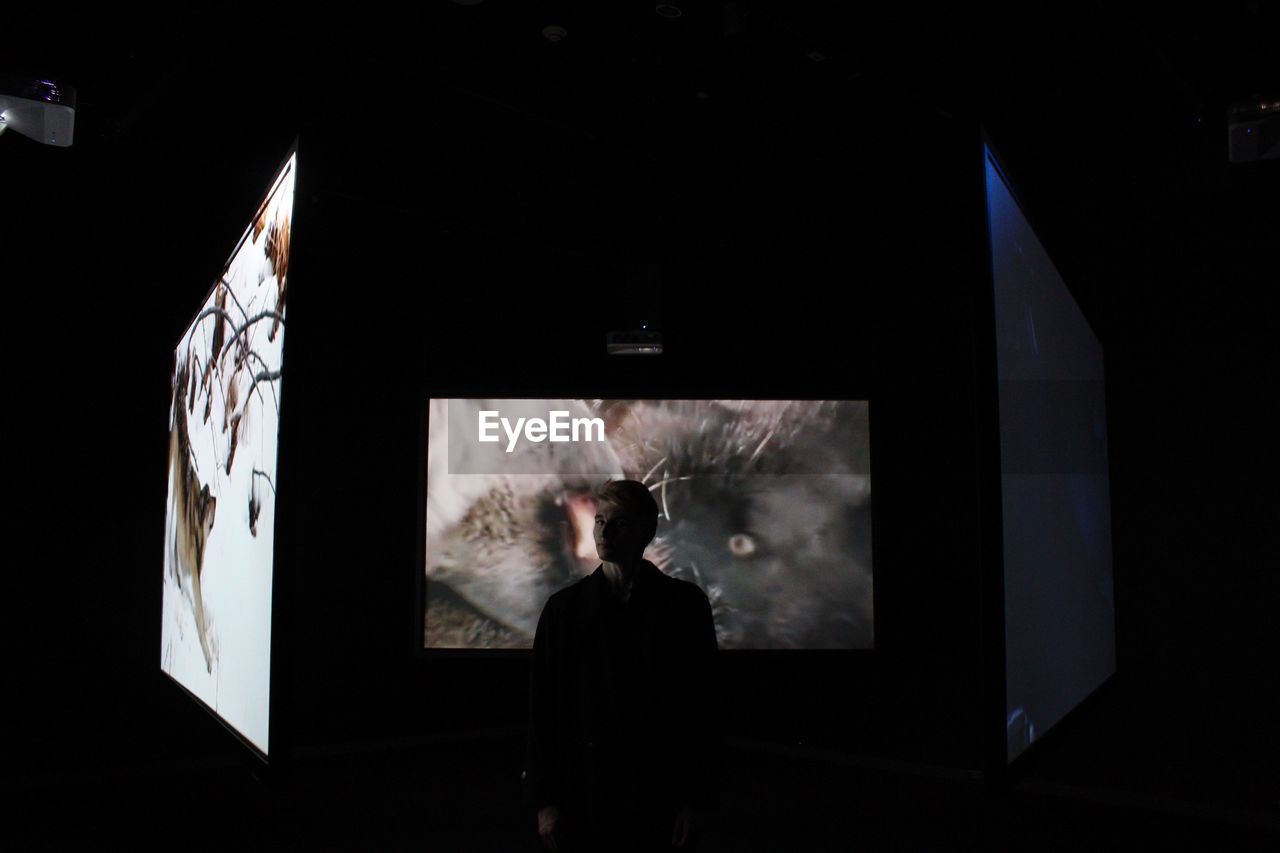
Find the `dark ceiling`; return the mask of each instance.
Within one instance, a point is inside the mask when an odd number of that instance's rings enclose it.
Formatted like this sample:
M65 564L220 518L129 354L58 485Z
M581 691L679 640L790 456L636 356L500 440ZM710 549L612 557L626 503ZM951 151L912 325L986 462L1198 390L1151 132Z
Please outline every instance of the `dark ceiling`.
M1255 355L1274 355L1277 307L1264 247L1273 238L1280 163L1228 164L1225 122L1227 105L1252 95L1280 92L1280 59L1262 3L1239 0L1199 4L1112 4L1101 0L1022 4L879 4L621 0L611 3L369 3L341 6L220 2L63 5L55 18L32 3L14 17L0 71L52 77L79 90L75 147L46 149L10 133L0 142L10 203L4 214L11 238L39 241L27 228L97 253L85 232L116 242L127 238L110 230L164 200L157 227L176 264L195 257L187 293L202 294L279 155L299 131L329 135L352 154L332 167L327 190L409 211L442 229L522 235L557 252L575 227L634 265L654 262L664 243L700 239L691 219L664 220L671 207L702 204L699 174L713 161L724 175L759 179L761 200L795 177L787 172L836 131L890 148L902 134L928 135L950 117L978 116L994 138L1046 245L1104 340L1135 349L1148 335L1220 340ZM808 181L819 184L830 153L806 166ZM471 127L439 120L447 100L450 119L468 115ZM557 43L542 34L549 24L568 33Z
M2 70L52 77L78 88L77 143L72 151L46 151L6 138L5 158L34 183L19 188L38 193L61 171L75 171L78 187L135 173L140 188L152 173L175 165L209 165L208 177L232 181L252 152L313 126L350 139L355 162L364 139L385 136L449 169L448 128L433 124L433 101L442 91L471 102L483 121L527 137L526 158L507 167L562 199L574 195L574 172L554 152L575 147L575 156L597 156L639 208L654 203L652 186L678 184L706 158L733 157L738 139L751 138L753 153L843 124L892 146L895 133L923 133L948 116L978 115L993 135L1060 266L1100 328L1132 320L1125 295L1143 283L1109 281L1118 254L1139 257L1162 231L1153 221L1233 232L1221 219L1275 191L1275 164L1228 165L1224 110L1236 99L1280 89L1280 61L1257 1L1177 6L1091 2L1019 4L939 4L943 11L908 4L776 3L681 0L679 17L662 16L652 0L601 4L484 2L474 5L434 0L418 4L369 4L338 10L294 3L201 2L94 5L53 18L41 12L7 30L26 33L1 61ZM346 189L356 197L395 196L394 182L375 169L353 168ZM210 240L225 243L244 204L229 203ZM554 44L541 33L547 25L561 25L568 35ZM398 199L406 207L423 208L411 193Z

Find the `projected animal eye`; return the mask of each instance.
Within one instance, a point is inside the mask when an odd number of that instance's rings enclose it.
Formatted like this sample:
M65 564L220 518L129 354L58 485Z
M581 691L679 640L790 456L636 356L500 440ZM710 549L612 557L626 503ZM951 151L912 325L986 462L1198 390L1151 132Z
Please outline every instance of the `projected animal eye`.
M728 541L728 546L730 551L733 556L743 558L752 556L756 552L757 548L754 538L748 534L739 533L730 537Z

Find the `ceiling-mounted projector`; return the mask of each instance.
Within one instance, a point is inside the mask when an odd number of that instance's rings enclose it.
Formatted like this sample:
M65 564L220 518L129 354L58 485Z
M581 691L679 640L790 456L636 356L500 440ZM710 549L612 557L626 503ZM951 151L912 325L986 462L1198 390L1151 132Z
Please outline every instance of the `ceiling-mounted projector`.
M646 327L639 330L621 331L615 331L607 333L607 352L611 355L654 355L661 354L663 350L662 335L659 331L650 330Z
M9 129L45 144L61 147L69 147L73 141L76 94L74 88L62 86L51 80L24 78L11 75L0 75L0 134Z

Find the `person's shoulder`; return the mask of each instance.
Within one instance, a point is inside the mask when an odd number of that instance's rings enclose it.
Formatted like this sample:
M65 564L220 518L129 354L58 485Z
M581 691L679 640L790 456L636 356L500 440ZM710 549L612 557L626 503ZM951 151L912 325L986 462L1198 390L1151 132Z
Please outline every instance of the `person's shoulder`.
M549 612L559 612L572 607L582 598L588 588L591 576L582 578L550 595L543 609Z
M698 604L708 602L708 596L697 584L683 579L674 577L658 570L662 583L671 597L693 604Z

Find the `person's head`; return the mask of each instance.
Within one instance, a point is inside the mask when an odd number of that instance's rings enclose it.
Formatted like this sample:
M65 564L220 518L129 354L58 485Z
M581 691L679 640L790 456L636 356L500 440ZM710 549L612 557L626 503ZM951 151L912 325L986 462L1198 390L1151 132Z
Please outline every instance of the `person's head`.
M594 534L599 559L612 562L624 562L641 558L645 548L656 534L658 506L648 488L640 482L629 480L617 480L604 483L596 492L597 513L595 517Z

